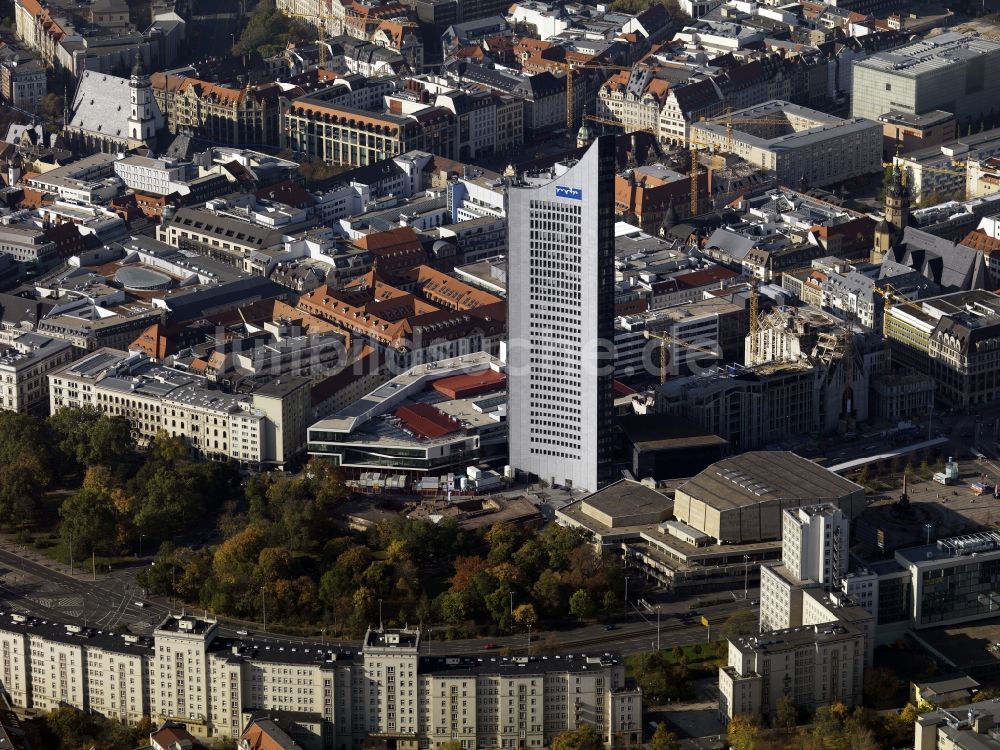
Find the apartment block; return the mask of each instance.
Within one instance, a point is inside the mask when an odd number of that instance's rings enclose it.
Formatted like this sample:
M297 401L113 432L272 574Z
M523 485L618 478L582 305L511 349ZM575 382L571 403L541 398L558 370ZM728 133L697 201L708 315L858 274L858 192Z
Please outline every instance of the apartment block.
M100 712L133 724L148 714L155 724L165 721L181 722L197 737L239 737L247 723L262 711L280 711L293 722L296 738L307 749L359 750L373 740L393 741L400 748L428 748L456 740L467 748L546 748L556 734L588 723L598 730L607 746L632 746L641 743L642 693L625 678L624 665L615 655L482 658L423 655L419 630L369 629L360 650L272 639L261 641L224 636L215 619L172 613L146 638L10 615L0 617L0 649L3 653L3 681L13 704L19 708L45 710L62 705Z
M798 707L809 711L838 701L849 707L860 703L862 696L862 682L867 644L866 630L849 623L833 623L808 625L731 639L729 643L728 666L721 668L719 676L720 702L720 715L726 720L740 714L774 716L779 699L789 694Z
M169 435L185 437L193 452L209 458L235 461L250 466L283 466L304 450L307 423L311 417L310 380L304 377L286 376L262 383L251 394L231 394L212 388L204 377L156 364L143 353L131 353L110 349L100 349L80 360L49 374L50 408L53 413L65 408L93 407L107 414L128 417L141 443L149 441L161 430Z
M48 372L72 361L75 356L74 347L67 341L29 332L25 332L12 339L9 345L0 350L0 408L19 412L44 411L48 406Z

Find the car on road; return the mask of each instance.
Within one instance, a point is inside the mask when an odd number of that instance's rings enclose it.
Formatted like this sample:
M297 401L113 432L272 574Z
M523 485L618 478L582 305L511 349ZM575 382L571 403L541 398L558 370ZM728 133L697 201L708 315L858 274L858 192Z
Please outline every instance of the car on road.
M606 624L603 629L607 632L614 631L618 629L618 626L614 624Z
M494 642L490 642L492 643L487 643L484 647L485 650L491 650L496 649L498 648L498 644Z
M244 630L237 630L237 635L244 637L248 635L248 631Z
M146 606L144 602L138 600L134 602L135 606L140 607L138 608L143 608Z

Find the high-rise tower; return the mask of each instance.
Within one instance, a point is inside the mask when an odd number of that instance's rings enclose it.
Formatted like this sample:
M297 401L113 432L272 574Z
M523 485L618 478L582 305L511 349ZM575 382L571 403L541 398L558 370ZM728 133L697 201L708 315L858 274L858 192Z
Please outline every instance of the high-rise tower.
M613 407L614 230L615 137L602 135L576 163L559 164L546 173L522 175L509 189L508 333L509 437L511 466L550 482L594 491L612 480L611 450Z

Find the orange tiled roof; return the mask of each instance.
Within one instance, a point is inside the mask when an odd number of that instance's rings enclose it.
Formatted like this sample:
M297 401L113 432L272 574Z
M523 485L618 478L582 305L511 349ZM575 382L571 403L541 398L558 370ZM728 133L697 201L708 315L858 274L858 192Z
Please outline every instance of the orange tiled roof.
M990 254L996 251L1000 251L1000 240L991 237L984 231L980 229L970 231L959 243L963 245L985 254Z

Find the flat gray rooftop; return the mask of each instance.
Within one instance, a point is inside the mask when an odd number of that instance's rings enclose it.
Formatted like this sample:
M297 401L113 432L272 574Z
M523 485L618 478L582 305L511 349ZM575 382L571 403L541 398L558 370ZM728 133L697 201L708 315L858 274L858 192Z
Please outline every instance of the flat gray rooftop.
M724 510L754 505L769 500L785 500L810 498L815 501L840 498L863 491L860 486L794 453L785 451L755 451L722 460L709 467L677 489L717 509Z

